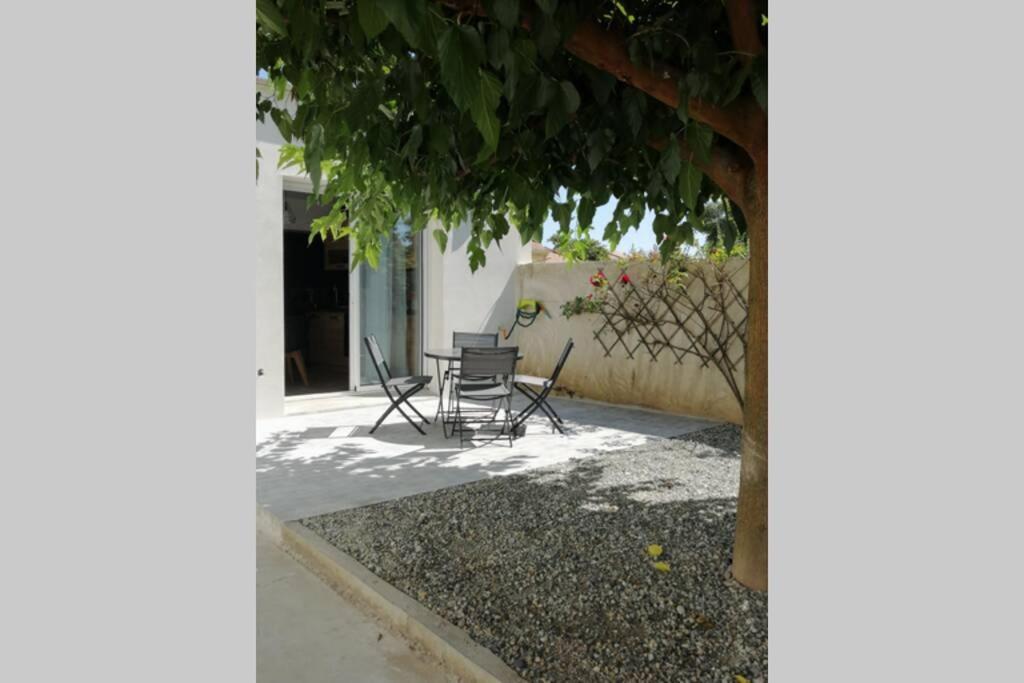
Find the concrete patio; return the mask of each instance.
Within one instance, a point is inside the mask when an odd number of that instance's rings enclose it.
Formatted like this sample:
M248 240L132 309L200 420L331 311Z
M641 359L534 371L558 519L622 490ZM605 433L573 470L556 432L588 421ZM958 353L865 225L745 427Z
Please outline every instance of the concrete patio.
M420 435L395 412L372 436L368 431L389 403L379 392L325 397L310 397L289 401L287 417L257 422L257 503L282 521L286 521L376 503L492 477L520 472L606 451L640 446L651 441L681 435L716 424L710 421L629 407L607 405L575 399L549 399L564 420L566 435L553 433L548 419L536 415L527 422L525 434L510 447L507 441L468 443L460 449L458 437L445 438L439 423L425 427L426 436ZM426 417L433 417L437 404L436 395L413 398L413 403Z

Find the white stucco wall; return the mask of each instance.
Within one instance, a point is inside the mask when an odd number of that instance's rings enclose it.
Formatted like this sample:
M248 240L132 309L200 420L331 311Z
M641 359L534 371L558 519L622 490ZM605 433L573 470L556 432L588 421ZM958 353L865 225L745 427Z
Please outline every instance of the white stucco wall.
M283 191L282 179L275 169L278 146L260 141L257 145L262 155L259 178L256 187L257 221L255 232L257 263L255 288L256 304L256 364L263 374L257 376L256 414L258 418L283 415L284 373L283 359L284 351L283 326L283 225L281 204Z
M578 295L585 295L593 291L587 279L601 268L612 278L620 272L616 262L569 264L559 263L537 263L519 266L517 274L518 288L522 298L539 300L550 311L550 317L542 315L528 328L516 330L513 338L523 351L522 372L546 377L551 374L567 340L573 338L575 345L557 384L578 396L608 402L637 405L685 415L742 423L742 411L725 380L714 367L706 367L693 356L686 356L680 364L666 350L654 362L642 348L630 359L619 345L609 356L593 336L602 321L597 314L585 314L566 319L560 311L562 304ZM733 278L740 288L745 288L747 272L741 269ZM743 374L741 362L736 376L742 390ZM631 346L638 341L634 333L628 337ZM636 268L630 270L636 278Z

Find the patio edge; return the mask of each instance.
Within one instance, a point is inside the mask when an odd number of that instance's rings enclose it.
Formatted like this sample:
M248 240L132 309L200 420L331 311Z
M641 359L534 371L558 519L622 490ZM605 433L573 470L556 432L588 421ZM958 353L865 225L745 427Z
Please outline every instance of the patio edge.
M472 640L466 632L448 622L371 572L353 558L330 544L297 522L282 522L264 508L257 507L257 528L270 536L274 542L327 583L331 588L342 595L352 597L389 625L394 631L419 647L429 656L439 661L445 670L464 681L476 683L526 683L518 674L493 653Z

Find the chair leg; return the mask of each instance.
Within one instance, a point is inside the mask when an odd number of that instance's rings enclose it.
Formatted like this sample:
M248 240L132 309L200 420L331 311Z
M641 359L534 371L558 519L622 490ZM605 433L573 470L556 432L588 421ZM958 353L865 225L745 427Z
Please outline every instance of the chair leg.
M524 423L526 419L538 409L542 411L552 424L553 428L564 434L564 430L559 423L561 421L547 402L545 392L538 393L534 391L529 387L517 383L516 387L523 395L529 398L531 402L520 414L515 421L517 425Z
M408 407L414 411L420 418L425 424L431 424L431 421L426 418L410 403L407 403Z
M540 406L539 396L527 387L517 383L514 388L529 399L529 403L519 414L516 418L515 423L517 426L524 423Z
M369 433L373 434L375 431L395 408L397 407L395 403L392 403L380 417L371 429Z
M435 364L437 373L439 393L438 404L434 419L436 421L439 417L443 417L443 407L444 389L445 389L448 372L447 369L443 375L440 370L440 359L435 359ZM447 438L447 433L444 434Z
M511 394L504 399L506 404L505 413L505 427L508 431L510 447L513 447L514 430L512 429L511 418Z
M419 425L402 410L401 405L403 402L412 407L407 401L413 395L423 389L425 385L418 385L408 391L400 394L396 398L392 396L385 386L385 393L391 402L391 404L369 431L372 435L375 431L391 412L397 409L402 416L422 435L427 435Z
M453 426L453 430L457 427L459 434L460 449L463 447L463 433L461 416L460 403L458 396L455 400L455 406L456 420Z

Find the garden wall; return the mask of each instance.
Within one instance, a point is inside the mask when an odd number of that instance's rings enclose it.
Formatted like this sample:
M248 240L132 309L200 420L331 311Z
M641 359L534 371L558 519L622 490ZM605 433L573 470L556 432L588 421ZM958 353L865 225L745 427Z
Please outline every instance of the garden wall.
M742 411L726 380L714 366L704 367L698 358L687 354L679 363L671 353L662 352L655 361L642 347L630 359L620 344L608 356L594 334L603 320L599 314L583 314L566 319L559 310L565 302L594 290L588 279L602 268L609 278L615 278L621 270L617 262L585 262L572 265L561 263L534 263L517 266L517 298L539 300L551 316L541 314L529 328L517 327L509 343L517 343L525 356L520 365L522 373L549 376L567 339L573 337L576 345L557 384L580 397L607 402L636 405L686 415L742 423ZM746 268L738 270L732 281L745 289ZM634 278L648 267L643 263L630 265L627 272ZM625 338L630 347L639 339L633 333ZM741 360L737 375L741 390L743 374Z

